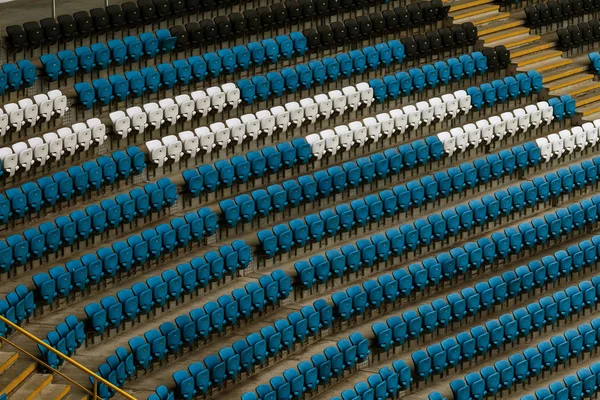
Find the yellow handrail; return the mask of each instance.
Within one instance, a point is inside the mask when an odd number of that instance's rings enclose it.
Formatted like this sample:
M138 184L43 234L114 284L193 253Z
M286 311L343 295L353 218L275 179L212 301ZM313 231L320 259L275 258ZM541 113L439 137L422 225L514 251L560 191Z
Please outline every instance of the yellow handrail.
M105 385L128 400L138 400L132 396L97 374L52 347L27 331L4 317L5 316L0 315L0 320L15 330L24 335L49 351L54 353L58 356L88 375L94 378L94 398L97 398L97 383L98 381Z

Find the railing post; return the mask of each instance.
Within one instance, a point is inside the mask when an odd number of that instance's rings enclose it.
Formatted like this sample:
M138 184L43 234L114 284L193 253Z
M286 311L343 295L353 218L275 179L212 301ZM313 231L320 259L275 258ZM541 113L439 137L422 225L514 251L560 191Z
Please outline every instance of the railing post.
M97 400L97 379L94 379L94 399L92 400Z

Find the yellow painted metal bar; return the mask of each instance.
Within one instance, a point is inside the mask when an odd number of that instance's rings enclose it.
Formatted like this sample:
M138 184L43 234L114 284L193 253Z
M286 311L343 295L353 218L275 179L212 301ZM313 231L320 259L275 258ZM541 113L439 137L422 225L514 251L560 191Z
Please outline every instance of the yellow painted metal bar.
M4 323L25 336L39 345L54 353L72 365L94 378L94 391L93 396L97 399L97 382L99 381L125 398L129 400L137 400L136 398L114 385L110 382L69 357L63 354L30 333L26 330L15 324L0 314L0 321L4 322ZM70 381L70 378L66 378L63 374L55 370L39 360L31 354L21 349L26 354L42 364L46 367L56 372ZM0 338L4 340L8 342L6 338ZM87 389L86 392L91 394ZM17 348L14 344L10 344ZM81 387L78 383L77 386Z

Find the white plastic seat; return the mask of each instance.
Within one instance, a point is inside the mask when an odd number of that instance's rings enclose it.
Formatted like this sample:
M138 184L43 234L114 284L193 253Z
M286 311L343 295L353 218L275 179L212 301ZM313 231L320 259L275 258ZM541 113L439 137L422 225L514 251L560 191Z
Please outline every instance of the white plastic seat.
M62 140L63 146L64 154L68 156L73 156L78 149L77 136L76 134L72 132L71 128L65 127L57 129L57 133L58 137Z
M459 110L459 101L455 98L453 94L444 94L441 98L445 105L447 115L451 118L455 118L458 114Z
M536 138L535 143L536 141L536 145L540 148L540 155L542 159L546 162L548 162L552 157L552 145L547 138L541 137L543 138Z
M275 106L270 109L271 114L274 116L275 120L276 128L281 131L286 131L290 124L290 114L284 107L280 106Z
M562 156L565 150L564 147L564 141L560 136L560 135L554 133L549 135L548 135L547 139L552 146L552 151L553 155L559 158Z
M355 111L360 105L360 94L356 89L354 86L347 86L342 89L342 92L346 98L346 101L347 107L351 109L351 111Z
M38 94L34 96L34 100L38 107L38 114L40 118L40 122L46 122L53 117L54 113L53 101L45 94Z
M381 137L381 124L373 117L363 118L363 123L367 130L368 139L374 142L378 142Z
M4 110L9 117L9 123L12 128L17 131L20 131L24 124L25 123L23 110L19 108L18 104L14 103L4 104Z
M314 124L318 116L318 106L312 98L304 98L300 100L300 104L304 111L304 121L310 124Z
M503 112L500 117L504 121L507 134L511 136L513 136L517 133L518 129L518 118L511 112Z
M461 113L465 114L469 112L471 108L471 97L467 93L465 90L459 90L454 92L454 96L456 100L457 98L459 108Z
M596 145L598 141L598 127L595 122L593 123L584 123L582 127L583 127L586 138L588 145L588 146L592 146L592 147ZM600 124L600 119L599 122Z
M199 138L191 131L184 131L178 133L178 137L182 144L182 152L191 158L195 158L197 154L199 147Z
M290 102L285 104L285 110L289 113L290 123L294 125L294 126L298 126L302 124L304 119L304 110L299 103L295 102Z
M348 127L347 125L339 125L334 128L336 134L339 138L340 150L343 151L347 151L352 148L353 144L354 144L353 133Z
M162 167L167 160L167 149L160 140L152 140L147 142L146 141L146 146L148 153L148 157L150 161L158 167Z
M408 117L408 126L412 128L413 129L415 129L420 126L421 122L421 113L415 106L411 105L407 105L402 108L403 113L405 113Z
M336 134L333 129L328 129L320 132L321 137L325 142L325 149L328 154L334 156L340 148L339 138Z
M542 115L542 119L545 124L549 124L553 119L554 118L553 113L553 107L549 105L546 101L542 101L537 103L537 106L540 111L541 109Z
M333 103L331 99L327 95L323 94L319 94L314 96L314 102L318 105L319 113L323 118L328 119L332 115L333 111Z
M475 122L476 125L480 131L482 140L487 144L490 144L494 139L494 126L490 125L489 121L485 120L480 120Z
M477 148L481 143L482 142L481 133L480 129L474 124L470 123L465 125L462 128L467 135L469 144L475 148Z
M347 99L345 95L339 90L328 91L328 95L332 102L333 111L341 115L346 111L347 107Z
M231 140L230 135L229 129L221 122L217 122L210 125L209 127L211 131L215 134L215 144L221 148L228 146Z
M163 116L164 120L170 124L175 124L180 117L179 112L179 108L177 104L172 98L167 98L159 100L159 105L163 112Z
M269 111L265 110L261 110L255 113L257 119L260 123L261 132L267 136L271 136L276 127L275 118Z
M209 113L211 105L210 97L206 93L206 92L202 90L198 90L191 93L192 100L195 102L195 107L196 111L201 117L205 116Z
M525 110L521 108L516 108L518 109L513 110L513 114L517 119L518 117L518 127L520 131L521 132L525 132L529 129L530 125L530 114L528 114Z
M183 155L183 151L182 142L174 135L168 135L161 138L161 140L166 149L167 158L175 163L179 162L182 155Z
M488 120L491 126L493 126L494 131L494 135L497 139L498 140L502 140L506 134L507 133L506 128L506 124L500 117L496 116L492 116L488 118Z
M370 107L373 101L373 97L374 95L373 90L368 83L364 82L361 82L355 85L357 90L360 94L360 101L362 105L366 107Z
M4 112L1 108L0 111L0 137L1 137L5 136L9 128L9 120L8 115L4 113Z
M92 143L93 143L91 129L84 123L77 123L71 126L73 131L77 136L77 142L79 146L83 151L87 151Z
M367 141L367 129L360 121L354 121L347 124L351 132L352 130L354 143L359 147L363 147Z
M311 134L305 137L307 142L311 147L311 151L315 158L319 160L322 158L325 153L325 140L323 140L319 134Z
M468 135L462 128L458 127L454 128L453 127L450 131L451 136L455 138L456 147L459 151L463 152L468 148L469 144Z
M27 140L27 144L33 151L33 159L36 164L42 167L50 157L49 154L49 145L43 141L43 139L39 137L35 137Z
M216 113L221 113L225 107L226 99L225 93L217 85L213 87L206 88L206 92L211 101L211 110L218 112Z
M444 131L446 132L441 132L436 135L443 146L444 152L450 157L453 155L456 150L456 138L451 135L450 132Z
M196 113L195 103L188 94L184 94L182 95L175 96L175 100L178 105L179 109L179 113L181 117L186 121L190 121Z
M408 126L408 115L404 113L401 109L393 109L388 112L394 121L394 125L395 131L401 134L405 133Z
M25 170L25 171L29 171L34 162L33 153L33 149L29 148L26 142L17 142L11 146L14 154L18 155L18 160L19 166Z
M108 114L112 122L113 128L113 132L120 136L122 138L126 138L131 130L132 130L131 125L131 119L122 111L115 111Z
M428 102L424 101L421 101L416 103L416 108L420 111L421 115L421 120L425 125L429 125L433 122L434 116L434 109Z
M254 141L258 139L260 132L260 122L254 114L245 114L241 116L241 120L245 127L246 137L250 138L251 141Z
M525 108L526 113L529 114L530 124L534 129L536 129L541 125L542 121L542 111L535 105L527 105Z
M63 117L68 110L67 102L67 98L60 90L56 89L57 90L52 90L48 92L48 98L53 101L54 115L58 118Z
M429 102L429 106L433 108L433 114L436 121L441 121L445 119L447 113L446 109L446 105L441 98L437 97L436 97L429 99L428 104Z
M561 130L558 134L563 141L563 147L565 152L571 154L575 149L575 136L573 135L572 134L570 130L566 129L565 130Z
M24 118L25 122L32 126L36 124L39 118L39 114L38 105L34 103L30 98L26 98L18 101L19 107L23 110L24 114Z
M49 156L56 160L60 160L63 154L64 154L63 143L62 139L54 132L50 132L43 134L43 138L44 142L48 144L49 152Z
M203 126L195 129L194 134L198 137L199 141L199 148L203 150L206 153L210 153L216 146L215 141L215 137L214 133L210 131L208 127Z
M87 125L91 130L92 140L98 145L103 145L105 140L107 139L106 131L106 127L99 118L91 118L86 121Z
M237 108L241 101L241 97L239 88L233 83L228 83L221 85L222 90L225 94L225 98L228 105L233 108Z
M18 160L18 155L14 154L11 148L7 147L3 147L5 148L0 148L0 161L2 161L2 167L5 172L10 177L14 176L19 167Z
M146 113L138 106L134 106L126 109L126 113L130 120L131 130L136 131L139 135L139 133L143 133L148 125L148 118Z
M164 113L162 108L156 103L147 103L143 105L143 109L147 116L148 127L155 130L160 128L164 122Z
M389 138L394 132L394 121L390 116L388 113L381 113L376 115L377 120L381 126L381 131L383 135L387 138Z
M245 126L239 118L226 119L225 124L229 130L230 134L231 141L235 144L239 144L243 142L246 136L245 130Z

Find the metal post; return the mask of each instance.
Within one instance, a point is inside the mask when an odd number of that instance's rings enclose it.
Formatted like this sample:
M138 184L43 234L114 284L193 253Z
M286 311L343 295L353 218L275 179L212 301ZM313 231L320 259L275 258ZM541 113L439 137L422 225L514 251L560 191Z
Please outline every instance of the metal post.
M52 18L55 19L56 19L56 0L52 0L51 2L51 6Z
M94 394L93 392L94 396L93 399L96 400L98 398L97 395L97 386L98 384L96 379L94 379L94 389L93 387Z
M108 7L109 3L109 0L104 0L105 6L106 7Z

